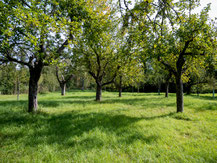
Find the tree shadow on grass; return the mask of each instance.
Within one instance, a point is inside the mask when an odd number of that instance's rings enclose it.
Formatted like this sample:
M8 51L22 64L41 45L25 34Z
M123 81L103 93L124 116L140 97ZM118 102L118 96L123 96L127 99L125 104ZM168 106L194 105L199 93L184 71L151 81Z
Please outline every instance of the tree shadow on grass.
M206 110L215 111L217 110L217 104L211 103L208 103L204 104L200 106L195 108L196 111L208 111Z
M139 140L149 144L157 140L159 138L155 135L146 135L137 130L135 126L135 123L141 120L152 120L166 117L171 116L175 113L171 113L164 115L149 117L137 117L127 116L122 114L90 113L82 113L78 111L71 111L69 112L65 112L61 114L48 114L43 112L36 114L31 114L20 112L19 114L16 112L5 112L4 114L0 114L0 123L2 127L0 128L0 140L2 145L8 140L13 141L17 141L24 136L26 137L25 141L25 145L33 147L42 144L49 144L47 145L57 144L65 148L71 148L78 145L85 149L88 148L102 147L105 143L103 139L96 135L92 136L82 137L86 134L97 132L103 133L107 135L112 134L118 137L119 142L117 143L130 144ZM18 129L12 133L4 133L4 135L1 135L2 128L10 128L12 127L17 127ZM30 128L32 132L24 128ZM79 138L79 141L76 140Z
M136 98L126 99L112 98L110 99L105 99L99 102L96 101L91 99L83 100L71 99L73 100L62 100L42 101L44 100L39 101L39 106L44 107L50 107L54 108L59 106L63 104L73 105L81 105L85 107L86 106L91 105L95 105L97 106L103 104L122 104L136 106L141 106L145 108L143 109L150 108L154 108L171 107L175 107L175 102L167 103L162 103L157 99L151 100L153 101L148 100L145 98Z
M164 97L159 96L159 98L153 98L150 102L150 99L147 99L146 96L142 98L136 98L138 97L128 99L124 98L113 97L105 96L103 100L100 102L98 102L94 101L95 96L64 96L66 97L61 97L56 100L56 98L52 99L44 100L40 100L38 101L39 107L49 107L53 108L58 107L62 104L70 104L83 105L85 106L91 104L97 105L102 104L112 104L116 103L130 105L140 105L145 107L143 108L150 107L161 107L162 105L159 101L159 99L164 99ZM21 101L12 100L10 101L0 101L0 107L13 107L11 108L18 107L22 107L26 109L27 109L28 100L19 100ZM163 106L170 107L175 106L175 104L173 103L165 103L167 104L163 104Z
M214 99L210 93L210 96L198 95L200 96L196 95L186 95L197 99L207 100L210 100L217 101L217 97L214 97Z
M14 100L10 100L12 101L0 101L0 113L1 115L1 111L8 110L12 110L10 109L15 110L13 109L18 110L23 110L21 111L26 112L27 110L28 105L28 101L24 100L18 100L20 101Z
M61 97L59 98L61 99L95 99L95 96L63 96Z

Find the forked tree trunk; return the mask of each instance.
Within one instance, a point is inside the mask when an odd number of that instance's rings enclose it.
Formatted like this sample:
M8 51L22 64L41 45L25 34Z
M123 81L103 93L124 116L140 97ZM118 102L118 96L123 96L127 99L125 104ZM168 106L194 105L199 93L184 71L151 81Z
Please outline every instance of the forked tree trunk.
M122 76L120 76L119 91L119 97L122 97Z
M61 95L64 96L65 94L66 87L66 83L62 83L60 84L61 90Z
M102 90L102 86L99 84L97 84L96 95L96 101L101 101Z
M181 76L176 76L176 92L177 106L177 112L183 112L184 110L183 94L183 84L181 78Z
M29 86L28 103L29 101L28 108L28 112L36 112L38 107L37 96L38 86L38 82L41 75L41 73L43 66L38 66L35 68L31 68L29 69L30 73Z

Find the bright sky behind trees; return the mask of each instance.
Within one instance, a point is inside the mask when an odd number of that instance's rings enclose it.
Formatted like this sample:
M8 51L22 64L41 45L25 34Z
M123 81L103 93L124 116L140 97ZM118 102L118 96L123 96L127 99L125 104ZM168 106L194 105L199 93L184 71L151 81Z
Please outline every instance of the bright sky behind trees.
M196 12L200 12L202 8L204 8L207 4L211 3L211 9L209 13L210 18L214 19L216 17L217 19L217 11L216 13L217 7L217 0L200 0L200 2L201 6L197 9L196 8Z

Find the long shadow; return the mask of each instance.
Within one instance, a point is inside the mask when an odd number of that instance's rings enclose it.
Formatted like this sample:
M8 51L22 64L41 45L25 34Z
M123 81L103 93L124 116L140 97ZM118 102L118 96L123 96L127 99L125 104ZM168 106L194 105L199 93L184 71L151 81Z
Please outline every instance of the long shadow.
M162 104L157 101L160 99L164 99L164 97L157 95L155 95L159 97L157 98L152 99L153 102L151 104L149 100L148 102L146 96L142 98L137 98L138 94L136 94L134 95L137 97L128 99L116 97L106 97L105 95L101 102L98 102L94 101L95 97L96 96L67 96L58 98L58 100L54 99L43 100L43 99L38 101L39 105L39 106L46 107L57 107L61 105L62 104L75 104L82 105L97 104L95 105L102 104L110 104L117 103L131 105L140 105L145 107L146 106L152 107L157 106L161 106ZM6 107L10 106L11 107L22 107L20 106L27 108L27 100L21 100L19 101L13 100L9 101L0 101L0 106ZM174 106L174 103L168 103L170 104L166 104L166 106ZM146 104L147 102L147 106Z
M93 113L82 113L78 111L70 111L58 115L54 114L40 113L36 115L32 115L27 113L7 112L0 114L0 122L1 126L0 131L5 127L9 128L15 126L23 128L23 127L27 126L31 128L34 132L28 133L28 130L22 131L21 129L12 134L8 134L0 135L0 139L3 144L7 139L11 140L16 141L24 136L28 136L25 141L26 146L33 146L41 144L58 144L58 145L70 148L78 144L87 148L92 148L98 146L103 146L104 142L95 138L89 137L79 142L77 142L72 138L81 137L85 134L95 130L100 130L101 132L110 134L111 133L115 134L119 138L121 143L129 144L137 140L144 141L147 143L151 143L157 140L158 138L157 136L153 135L146 136L145 134L138 132L136 128L133 127L134 123L135 123L141 120L152 120L166 117L171 116L175 113L171 113L164 115L149 117L133 117L120 114ZM131 129L129 132L129 128Z
M20 101L15 100L11 100L9 101L0 101L0 107L5 108L7 107L16 108L14 107L25 108L26 110L28 102L27 100L18 100Z
M217 109L217 104L207 103L208 104L204 104L200 106L195 108L196 111L207 111L205 110L216 111Z
M95 99L95 96L62 96L64 97L60 97L60 99Z
M97 102L92 99L82 100L56 100L48 101L50 100L42 101L44 100L39 101L39 106L46 107L57 107L62 104L81 105L85 106L92 105L94 105L93 104L97 106L97 105L106 104L122 104L138 106L139 105L144 107L144 109L146 108L163 107L161 106L171 107L175 106L175 102L167 103L164 104L160 103L159 103L158 99L152 100L152 102L149 101L145 98L141 98L121 99L116 98L118 99L110 98L112 99L105 99L100 102Z
M186 95L197 99L210 100L216 101L217 99L217 97L214 97L214 99L210 93L210 96L198 95L200 96L194 95Z

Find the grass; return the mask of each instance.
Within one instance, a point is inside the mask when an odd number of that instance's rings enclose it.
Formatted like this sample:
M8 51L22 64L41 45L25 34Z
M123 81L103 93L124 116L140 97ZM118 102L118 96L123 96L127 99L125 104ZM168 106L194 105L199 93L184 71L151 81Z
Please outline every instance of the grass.
M184 113L180 114L176 114L175 99L175 94L170 94L170 98L164 98L164 95L158 95L154 93L123 93L123 98L118 98L116 93L103 92L103 101L98 103L94 101L95 97L95 92L77 92L68 92L63 98L59 93L52 93L39 95L39 112L36 114L29 114L26 112L27 102L27 95L21 95L20 101L16 101L16 96L0 95L0 162L193 162L197 163L202 162L217 162L217 98L213 99L210 95L203 95L199 96L193 95L184 97L185 105Z

